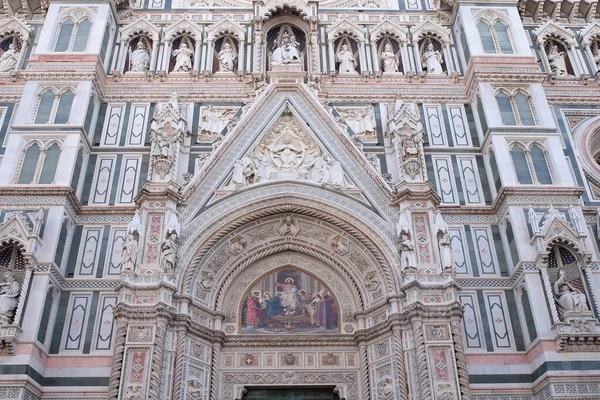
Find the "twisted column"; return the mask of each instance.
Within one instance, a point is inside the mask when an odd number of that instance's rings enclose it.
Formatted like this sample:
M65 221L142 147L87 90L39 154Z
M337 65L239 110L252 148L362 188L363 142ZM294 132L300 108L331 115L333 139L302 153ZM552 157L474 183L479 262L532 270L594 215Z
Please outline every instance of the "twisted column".
M361 363L361 375L363 382L363 394L362 399L371 399L370 391L369 372L369 367L367 349L366 345L360 343L359 348Z
M406 367L404 354L402 340L402 334L401 330L399 326L394 326L392 329L393 333L394 345L394 351L396 355L396 359L398 366L398 378L397 385L399 388L399 395L398 399L403 400L408 400L408 389L406 371Z
M459 320L452 320L450 323L456 361L456 366L458 375L458 379L460 387L461 397L462 400L471 400L471 396L469 379L465 356L464 348L462 343L461 326Z
M552 289L552 286L547 268L548 267L542 266L540 270L542 277L542 281L548 297L552 319L553 319L552 323L560 322L560 320L556 304L553 295L554 293Z
M418 320L413 322L413 332L415 345L419 382L419 387L421 395L420 400L432 400L432 393L429 376L429 369L428 365L422 321Z
M162 394L161 377L165 347L166 327L167 323L164 318L159 318L156 325L155 339L153 348L152 349L152 359L150 375L150 384L147 398L150 400L163 400Z
M125 346L126 336L128 324L126 320L120 319L116 323L117 326L115 334L115 342L114 346L111 371L110 371L107 400L118 400L119 394L121 371L123 367L123 363Z
M33 273L33 267L30 262L29 262L26 268L25 276L24 276L18 300L17 306L14 313L13 324L19 326L21 322L23 309L26 295L29 289L30 284Z
M184 377L183 376L183 367L185 355L184 351L185 347L186 333L184 328L179 328L176 333L177 335L177 340L175 358L174 384L173 395L173 399L179 398L180 393L181 394Z
M212 355L211 373L210 396L210 400L218 400L218 379L220 356L221 344L216 342L213 346Z

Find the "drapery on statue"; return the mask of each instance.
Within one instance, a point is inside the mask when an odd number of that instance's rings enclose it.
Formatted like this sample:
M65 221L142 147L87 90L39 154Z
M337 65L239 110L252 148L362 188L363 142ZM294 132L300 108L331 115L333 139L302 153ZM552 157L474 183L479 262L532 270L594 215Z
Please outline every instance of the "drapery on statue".
M237 55L235 51L229 43L224 43L222 48L218 55L219 65L219 72L234 72L235 64L236 58L237 60Z
M300 62L299 44L293 35L290 36L286 31L282 37L278 47L272 54L271 64L274 65L296 63Z
M441 64L444 62L442 56L439 51L435 49L433 43L429 43L425 48L422 56L422 60L423 66L429 74L443 74L444 72Z
M15 44L11 43L8 48L0 57L0 72L7 72L15 69L17 65L20 56L20 52L15 49Z
M145 45L142 40L139 40L136 46L136 50L130 53L130 72L143 72L149 69L150 61L150 55Z
M550 51L547 54L547 56L552 72L556 73L557 76L568 75L565 57L565 52L559 51L558 46L554 44L550 47Z
M353 54L348 48L347 44L343 44L341 48L336 57L336 61L339 63L339 71L338 69L339 74L358 74L357 69L357 63Z
M386 43L383 50L380 55L383 71L385 73L395 73L399 72L399 60L397 55L393 51L392 47L390 43Z
M176 61L173 72L186 72L190 71L193 67L193 61L194 52L190 49L186 43L181 43L178 49L174 50L172 54Z
M561 268L559 272L559 277L555 283L553 288L559 313L562 318L565 313L572 312L590 311L586 300L586 295L569 283L566 279L565 270Z
M15 276L9 272L5 272L3 276L4 282L0 283L0 324L8 324L11 317L12 318L17 307L18 301L18 297L20 293L20 284L15 280Z

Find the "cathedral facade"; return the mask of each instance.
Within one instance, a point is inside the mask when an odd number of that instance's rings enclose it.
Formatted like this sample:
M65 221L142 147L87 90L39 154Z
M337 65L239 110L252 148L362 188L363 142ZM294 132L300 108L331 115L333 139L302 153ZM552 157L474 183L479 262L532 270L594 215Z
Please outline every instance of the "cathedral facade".
M600 399L600 11L595 0L5 0L0 5L0 399L173 400L335 399L340 400L507 400Z

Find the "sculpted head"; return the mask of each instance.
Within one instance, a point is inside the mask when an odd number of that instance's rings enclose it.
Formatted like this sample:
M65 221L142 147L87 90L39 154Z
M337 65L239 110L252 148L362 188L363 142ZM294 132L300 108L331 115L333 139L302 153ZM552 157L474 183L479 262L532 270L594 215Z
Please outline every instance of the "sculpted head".
M137 46L136 45L138 51L139 50L145 50L145 45L142 40L138 41Z
M187 49L188 47L189 46L185 43L182 43L180 46L180 48Z

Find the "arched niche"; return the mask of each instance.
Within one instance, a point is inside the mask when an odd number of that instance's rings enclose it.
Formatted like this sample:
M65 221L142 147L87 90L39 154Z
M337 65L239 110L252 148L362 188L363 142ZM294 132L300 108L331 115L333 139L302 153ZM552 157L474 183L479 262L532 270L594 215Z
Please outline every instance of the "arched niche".
M125 26L120 29L121 37L118 67L121 72L130 72L145 73L145 71L155 71L157 62L160 32L160 29L147 20L141 18ZM131 67L131 58L134 51L139 50L137 46L141 39L148 56L147 66L144 71L130 71Z
M289 47L293 47L288 54L292 55L298 52L299 58L299 63L303 71L310 71L311 46L310 41L310 28L308 24L301 16L297 10L286 6L284 7L278 7L263 27L264 36L262 45L266 70L273 70L273 56L282 45L287 36L287 43L284 43ZM284 60L282 64L289 62Z
M349 61L351 55L347 53L344 55L339 53L342 51L350 51L355 61L354 69L357 73L350 73L350 75L360 74L362 72L368 72L365 47L365 32L363 28L346 18L342 18L338 22L327 28L327 37L329 53L329 71L339 73L342 60ZM342 68L342 70L348 69L352 70L352 68ZM343 46L347 46L345 50Z
M536 40L545 69L549 72L555 72L555 68L552 67L552 58L557 55L549 55L555 45L558 51L561 55L566 65L566 75L578 76L583 72L579 63L578 64L575 48L577 42L574 33L570 30L565 28L553 21L549 21L534 31L534 36ZM562 74L556 73L560 76Z
M237 23L230 18L226 18L209 27L206 32L206 40L208 44L208 54L206 64L202 69L214 73L218 72L229 73L243 73L245 69L244 65L245 57L245 47L243 44L245 40L245 30ZM226 43L229 45L234 54L229 54L227 58L234 58L233 62L233 69L225 68L219 68L220 62L220 55L223 50Z
M188 15L182 19L168 27L164 28L163 41L163 45L165 49L162 69L169 72L184 72L188 73L199 69L200 49L202 34L200 27L192 22ZM185 58L185 62L181 61ZM178 66L177 70L174 68Z
M3 52L0 58L0 72L7 72L21 68L27 48L31 40L31 29L22 21L16 17L12 17L2 21L0 24L0 48Z
M451 38L450 37L450 30L430 20L426 20L416 26L411 30L414 42L416 45L414 48L414 56L421 68L416 68L420 71L427 71L427 64L424 59L424 54L430 44L434 45L433 51L437 51L441 56L443 62L440 62L444 74L450 74L456 70L453 64L450 47Z
M398 25L392 21L386 19L370 30L370 38L372 55L374 63L374 72L380 71L385 72L384 66L385 62L382 57L382 53L388 43L392 46L392 51L398 60L398 72L405 73L408 71L409 60L406 48L407 38L408 32L405 27Z

